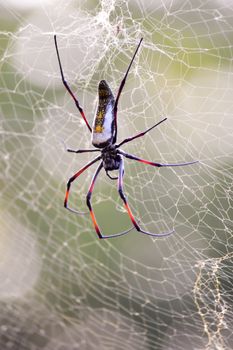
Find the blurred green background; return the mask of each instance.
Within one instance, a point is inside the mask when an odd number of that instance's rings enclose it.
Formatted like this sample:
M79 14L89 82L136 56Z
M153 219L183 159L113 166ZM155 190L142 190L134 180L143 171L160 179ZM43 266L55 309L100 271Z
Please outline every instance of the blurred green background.
M0 129L1 133L0 184L1 188L0 217L0 307L0 349L70 349L222 349L232 349L231 327L232 322L232 179L233 83L232 74L233 8L230 1L215 1L119 1L25 1L1 0L0 5ZM188 167L155 169L129 160L125 162L126 173L124 187L133 212L143 228L158 233L175 228L174 235L160 239L153 239L133 231L124 237L102 241L98 240L89 215L76 216L63 208L66 180L93 157L85 154L76 155L65 152L64 143L71 148L89 148L91 144L89 132L61 82L53 39L54 32L57 36L64 72L85 111L91 125L97 104L97 88L99 80L106 78L115 94L140 37L145 39L131 71L119 105L119 140L148 128L166 116L168 120L145 137L125 146L124 150L144 158L165 163L199 160L199 164ZM117 193L115 182L109 180L103 172L97 181L93 197L94 211L105 234L112 234L129 228L131 224ZM86 194L96 166L92 166L74 185L71 196L71 207L86 211Z

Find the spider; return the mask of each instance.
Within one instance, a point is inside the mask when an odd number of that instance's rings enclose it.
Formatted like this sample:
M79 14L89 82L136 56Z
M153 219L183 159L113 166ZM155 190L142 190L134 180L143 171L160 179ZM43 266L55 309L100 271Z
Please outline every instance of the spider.
M118 147L123 145L145 135L160 124L164 122L168 118L165 118L146 130L135 135L127 138L117 144L117 115L119 99L125 84L130 69L141 44L143 39L142 37L138 44L119 87L117 94L115 99L109 86L105 80L99 81L98 92L99 100L92 128L87 120L84 112L78 101L64 77L63 71L58 48L56 35L54 35L54 41L61 77L63 84L73 100L91 134L92 144L96 149L81 149L75 150L67 148L68 152L78 153L91 152L101 152L98 156L84 166L68 180L64 203L65 208L75 213L84 214L69 207L68 202L71 185L85 170L98 161L101 161L92 179L86 198L86 203L89 209L91 218L93 222L96 233L100 239L104 239L122 236L126 234L134 228L139 232L150 236L157 237L166 236L172 234L174 230L168 232L158 233L153 233L143 230L139 225L133 215L123 190L124 162L124 158L126 158L156 167L170 167L190 165L199 161L193 161L185 163L169 164L163 164L142 159L134 155L125 152ZM91 198L96 180L99 174L103 168L107 176L112 180L118 180L118 192L123 202L127 212L133 225L131 228L125 231L110 235L103 235L94 214L91 203ZM119 170L119 177L112 177L108 171Z

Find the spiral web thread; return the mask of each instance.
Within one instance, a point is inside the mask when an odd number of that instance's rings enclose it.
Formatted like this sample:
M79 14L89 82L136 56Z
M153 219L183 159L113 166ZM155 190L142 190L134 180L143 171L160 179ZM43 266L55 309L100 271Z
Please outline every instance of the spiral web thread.
M232 61L233 9L230 2L176 1L133 1L103 0L96 6L91 1L82 3L59 1L48 3L44 2L27 12L14 8L5 1L1 2L0 80L1 182L0 301L1 305L0 326L0 344L2 349L201 349L233 349L232 329L232 172L233 90ZM90 134L70 97L62 85L53 39L56 32L65 77L78 98L91 125L97 103L97 86L100 79L107 79L115 95L138 42L143 37L143 43L133 65L120 101L118 117L119 141L146 129L165 117L167 121L144 137L124 146L125 151L146 159L163 163L172 163L199 160L198 164L186 167L157 169L131 160L125 160L124 189L134 214L144 229L157 233L174 229L174 235L160 239L153 239L133 231L124 237L103 241L98 240L89 215L78 216L66 211L63 207L66 180L94 157L90 154L71 155L65 151L64 145L74 149L91 147ZM112 234L129 228L131 224L116 190L116 181L110 181L102 171L97 181L93 196L93 206L99 223L105 234ZM74 209L85 211L86 195L96 164L77 180L71 191L70 204Z

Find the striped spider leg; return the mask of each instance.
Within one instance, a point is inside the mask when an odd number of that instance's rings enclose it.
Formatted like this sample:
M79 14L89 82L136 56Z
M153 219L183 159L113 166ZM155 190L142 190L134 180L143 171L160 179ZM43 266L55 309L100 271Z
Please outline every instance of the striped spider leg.
M75 104L79 111L89 130L91 132L92 130L87 120L84 112L81 106L80 105L78 100L73 93L66 80L65 80L63 71L61 62L58 48L56 35L54 35L54 40L56 52L57 53L57 57L59 65L60 72L63 84L70 95L73 99L75 103Z

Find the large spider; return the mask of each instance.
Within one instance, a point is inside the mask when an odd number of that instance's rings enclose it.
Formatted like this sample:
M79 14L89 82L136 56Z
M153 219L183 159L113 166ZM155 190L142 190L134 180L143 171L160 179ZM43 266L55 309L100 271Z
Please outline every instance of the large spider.
M97 234L100 239L117 237L126 234L134 228L138 231L144 234L156 237L167 236L174 232L174 230L157 234L142 230L138 223L135 219L129 206L125 195L123 189L124 163L124 157L134 160L157 167L178 166L183 166L193 164L198 161L194 161L185 163L171 164L164 164L152 162L124 152L119 147L135 139L143 136L168 118L165 118L148 129L131 137L125 139L117 144L117 112L119 99L126 81L130 69L136 55L142 42L143 38L141 38L127 69L123 79L120 84L119 89L115 100L110 88L105 80L101 80L98 87L99 101L92 129L89 124L83 110L74 94L65 79L64 76L57 44L56 35L54 35L54 40L62 81L65 87L73 99L77 107L89 130L92 134L92 144L97 149L81 149L75 150L67 148L67 151L75 153L94 152L101 152L101 154L88 163L76 173L68 180L64 203L64 207L69 210L76 213L81 214L81 212L70 208L68 204L69 193L72 182L76 179L88 168L97 161L101 161L93 177L87 194L86 201ZM133 227L125 231L110 235L103 235L97 222L91 204L91 198L96 179L103 167L108 177L113 180L118 179L118 191L130 218L132 222ZM119 170L119 177L112 177L108 171Z

